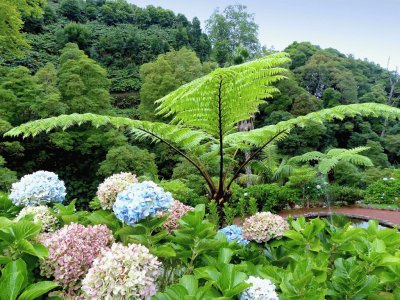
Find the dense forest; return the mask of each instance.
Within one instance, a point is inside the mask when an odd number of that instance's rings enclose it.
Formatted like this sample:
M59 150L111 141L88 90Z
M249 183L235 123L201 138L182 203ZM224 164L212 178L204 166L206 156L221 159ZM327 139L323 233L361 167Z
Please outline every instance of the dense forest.
M10 47L0 47L0 134L27 121L69 113L84 113L88 112L148 120L158 120L163 118L155 113L155 101L180 86L210 72L217 67L236 65L275 51L261 46L257 36L258 27L252 15L241 5L230 6L223 10L216 10L209 18L203 31L198 17L190 21L183 15L158 7L150 6L142 8L122 0L61 0L55 1L34 0L34 9L27 9L7 0L5 6L23 19L20 26L24 35ZM139 175L157 180L177 193L183 193L186 200L206 193L205 186L186 162L182 161L164 145L137 142L126 132L110 128L96 128L81 126L65 132L58 131L32 138L22 139L0 138L0 190L7 190L18 177L42 169L55 172L67 183L69 199L78 198L82 206L94 197L97 186L106 177L119 171L131 171ZM331 48L323 49L311 42L294 42L285 49L291 58L289 78L276 84L280 92L262 106L259 114L255 115L251 126L259 127L341 104L376 102L398 107L400 96L400 75L367 60L360 60ZM342 186L363 189L378 178L394 176L400 156L400 130L397 124L381 118L373 119L359 117L341 121L298 128L281 144L267 148L262 156L241 179L244 188L249 183L276 183L299 187L311 180L307 167L300 168L290 174L285 174L285 164L288 158L314 150L325 152L333 148L370 147L362 153L373 161L374 167L363 169L348 161L338 162L332 181ZM213 164L210 157L202 155L206 163Z

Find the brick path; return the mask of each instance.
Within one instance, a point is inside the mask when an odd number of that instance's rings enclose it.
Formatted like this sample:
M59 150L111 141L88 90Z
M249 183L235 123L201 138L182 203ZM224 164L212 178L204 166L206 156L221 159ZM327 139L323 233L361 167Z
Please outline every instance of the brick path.
M392 211L386 210L374 209L355 207L344 207L340 208L333 208L329 211L330 210L326 208L306 209L288 211L284 211L278 214L284 217L290 216L312 215L319 214L325 215L329 213L329 212L342 214L346 215L350 217L357 217L369 219L374 219L380 221L381 224L390 226L391 227L397 226L400 227L400 211Z

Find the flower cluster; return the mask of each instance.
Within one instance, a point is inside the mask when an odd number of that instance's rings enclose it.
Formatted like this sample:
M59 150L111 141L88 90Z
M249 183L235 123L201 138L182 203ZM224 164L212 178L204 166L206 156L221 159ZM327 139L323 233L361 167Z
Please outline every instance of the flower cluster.
M145 182L131 184L123 191L118 194L116 201L113 206L113 210L117 218L129 225L133 225L140 220L149 216L154 217L166 212L169 212L173 203L173 199L170 193L165 191L153 182L149 181L143 181Z
M109 246L113 241L113 237L111 232L105 225L85 226L78 224L72 223L52 233L45 233L40 235L39 240L49 249L49 256L40 262L41 274L49 278L54 277L57 282L61 285L66 293L73 294L80 288L80 281L85 275L96 257L100 254L101 250Z
M193 210L193 207L184 204L177 200L174 200L171 210L171 211L167 219L164 223L163 226L170 232L171 232L179 227L179 225L178 220L184 216L187 212Z
M242 245L246 245L250 242L244 238L242 234L242 228L236 225L229 225L231 226L227 226L219 230L219 232L223 233L227 238L228 242L235 241L236 241L237 244Z
M135 299L150 299L156 292L156 287L155 282L160 272L160 263L155 256L153 256L145 246L134 244L127 246L118 243L114 243L110 249L103 250L100 256L96 258L83 281L82 282L82 289L87 299L99 300L102 299L118 299L122 300Z
M242 230L244 238L248 240L253 240L259 243L266 242L271 239L282 236L285 231L289 229L289 225L281 216L273 214L269 212L260 212L248 218L244 221Z
M34 224L35 223L40 223L42 226L42 232L51 232L57 229L57 228L59 224L58 219L50 212L48 207L46 206L41 205L39 206L28 206L23 208L17 216L15 220L17 221L23 218L28 215L32 215Z
M115 174L105 179L103 183L100 184L97 191L97 195L101 208L105 210L112 210L115 201L118 193L124 190L128 186L133 183L137 183L138 182L137 178L134 174L126 172L121 172L123 173Z
M52 172L42 171L36 171L38 172L23 176L20 180L12 185L11 193L9 197L16 206L35 206L53 202L63 202L65 198L66 192L64 182L57 177L59 176Z
M246 290L240 295L240 300L279 300L279 298L275 290L275 286L271 281L267 279L263 279L258 277L251 276L245 281L248 283L253 285Z

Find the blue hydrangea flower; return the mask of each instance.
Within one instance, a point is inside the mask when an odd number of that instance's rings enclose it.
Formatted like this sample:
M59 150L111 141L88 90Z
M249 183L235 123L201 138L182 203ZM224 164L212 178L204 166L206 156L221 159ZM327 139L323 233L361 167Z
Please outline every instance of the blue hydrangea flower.
M117 218L130 226L147 217L154 217L170 211L174 201L170 193L166 192L152 181L145 181L140 183L134 183L130 185L124 190L118 194L115 202L113 206L113 210Z
M13 184L11 190L10 199L16 206L33 206L44 205L48 203L56 202L60 203L65 200L66 191L64 182L58 178L58 175L52 172L44 171L36 171L38 172L23 176L20 181Z
M223 233L227 238L228 242L235 241L236 241L237 244L242 245L246 245L250 242L244 238L243 239L242 232L242 228L236 225L230 225L219 230L219 232Z

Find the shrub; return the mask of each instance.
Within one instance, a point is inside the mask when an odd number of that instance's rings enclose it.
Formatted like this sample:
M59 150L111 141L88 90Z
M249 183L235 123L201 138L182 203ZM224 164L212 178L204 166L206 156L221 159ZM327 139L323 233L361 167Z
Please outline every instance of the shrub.
M329 193L330 199L333 203L336 202L345 202L349 205L353 204L358 201L360 201L364 199L364 194L365 194L363 190L353 187L342 186L336 185L333 185L329 186Z
M255 241L259 243L266 242L272 239L277 237L281 237L285 231L289 229L288 223L281 217L273 214L269 212L260 212L248 218L244 221L242 230L244 238L251 241Z
M160 272L160 263L155 256L153 256L145 246L134 244L127 246L118 243L114 243L110 249L104 249L99 257L94 260L93 265L89 270L82 283L82 289L87 297L91 299L119 299L123 300L134 299L150 299L156 292L155 280Z
M300 197L298 190L290 188L291 187L280 186L276 184L262 184L260 185L254 185L244 189L240 190L237 197L244 197L245 194L246 197L255 198L258 205L259 210L275 212L281 211L289 202L298 202Z
M62 203L65 199L65 195L66 195L64 182L57 177L59 176L52 172L42 171L36 171L38 172L23 176L20 180L12 185L11 193L9 197L16 206L34 206L57 202Z
M400 181L393 178L384 178L368 186L365 193L365 203L372 204L398 204L400 201Z
M182 181L178 179L174 179L176 180L162 181L158 184L167 191L171 193L174 199L178 200L185 204L192 206L196 206L198 204L205 204L208 200L203 196L198 195L194 190L190 188Z
M173 201L171 193L167 192L152 181L143 181L145 182L131 184L123 191L119 193L113 207L114 214L119 220L124 222L129 225L132 225L139 221L148 217L154 217L164 213L168 212L172 209Z
M128 186L133 183L137 183L138 181L135 175L131 173L125 172L120 172L122 173L112 175L112 176L106 178L99 186L97 191L97 195L101 208L105 210L111 210L116 199L118 193L124 190Z

